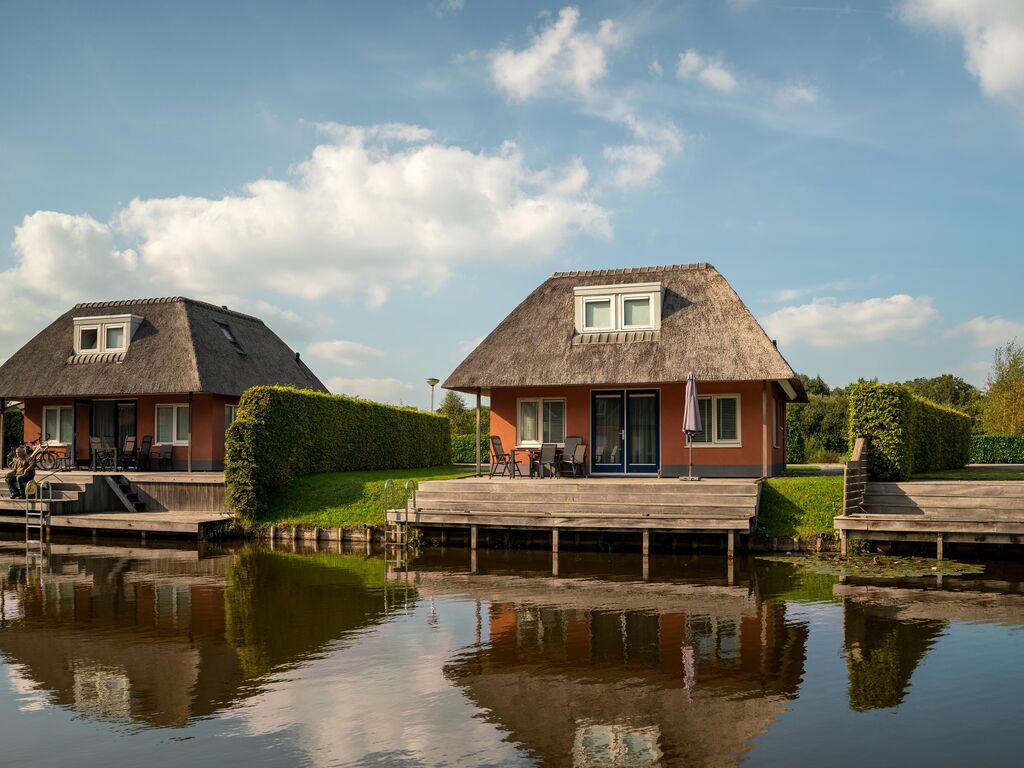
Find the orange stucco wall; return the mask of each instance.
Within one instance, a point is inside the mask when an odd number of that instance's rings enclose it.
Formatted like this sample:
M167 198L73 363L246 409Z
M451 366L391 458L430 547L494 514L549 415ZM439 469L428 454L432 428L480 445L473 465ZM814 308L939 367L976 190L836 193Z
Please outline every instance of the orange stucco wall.
M517 402L519 398L534 397L564 398L566 402L566 436L580 436L589 446L591 414L591 391L596 390L619 389L659 389L661 413L661 463L665 474L675 474L688 462L688 451L682 430L685 383L672 383L657 385L632 385L624 387L582 386L558 387L498 388L491 390L491 434L499 436L506 448L517 445ZM762 387L766 392L766 410L769 475L779 472L785 463L785 395L776 382L704 382L697 385L700 395L721 394L738 394L740 398L741 446L695 446L693 452L695 471L728 476L732 467L738 476L760 475L763 469L765 426L762 416ZM776 447L773 447L771 411L778 408Z
M191 422L192 461L194 470L222 469L224 456L224 417L226 404L237 404L238 399L208 394L195 394L192 401ZM75 400L79 400L76 416L76 458L83 463L89 461L90 407L82 402L90 398L26 399L24 414L24 437L26 441L35 440L42 430L42 415L44 406L72 406ZM156 409L158 405L188 403L188 394L141 396L131 398L118 398L122 401L134 401L136 405L136 432L139 442L147 435L155 437ZM188 460L188 445L177 445L171 450L175 468L185 468Z

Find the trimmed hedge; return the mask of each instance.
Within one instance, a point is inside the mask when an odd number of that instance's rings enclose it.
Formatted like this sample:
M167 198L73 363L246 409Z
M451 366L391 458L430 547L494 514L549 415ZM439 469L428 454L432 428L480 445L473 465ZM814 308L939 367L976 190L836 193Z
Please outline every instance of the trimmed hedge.
M0 467L2 467L9 453L23 441L23 413L20 409L12 408L5 411L3 433L0 448Z
M788 411L786 418L786 460L787 464L801 464L805 462L806 456L803 427L799 419L794 411Z
M259 386L249 390L241 397L236 421L229 428L226 439L225 472L228 505L245 525L252 524L267 507L269 493L299 476L326 472L410 468L450 464L451 445L448 418L408 408L394 407L360 399L277 386Z
M850 389L850 444L859 436L868 439L868 472L872 480L906 480L914 473L958 468L967 464L970 458L971 418L966 414L914 395L900 384L854 384Z
M1024 435L974 435L971 440L970 463L1024 463Z
M451 462L456 463L475 463L476 459L475 446L475 436L470 434L451 435ZM481 438L481 462L488 465L490 452L489 445L489 436L485 434Z

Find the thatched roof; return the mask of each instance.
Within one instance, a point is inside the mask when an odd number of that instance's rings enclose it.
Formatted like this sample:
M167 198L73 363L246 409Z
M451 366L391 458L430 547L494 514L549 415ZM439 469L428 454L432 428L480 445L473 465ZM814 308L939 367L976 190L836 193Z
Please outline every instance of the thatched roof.
M671 266L555 273L514 309L456 369L443 384L444 388L472 392L479 388L556 385L617 385L680 382L693 370L701 381L742 381L779 380L789 382L800 400L807 399L800 379L723 276L709 263ZM653 282L660 282L664 290L660 330L579 335L575 332L574 287Z
M78 304L33 338L0 367L0 396L7 398L117 396L195 392L237 396L252 386L278 384L323 391L327 389L294 352L258 318L188 298L163 298ZM143 317L125 354L74 355L74 318L82 316L133 315ZM237 352L217 323L227 324L243 352Z

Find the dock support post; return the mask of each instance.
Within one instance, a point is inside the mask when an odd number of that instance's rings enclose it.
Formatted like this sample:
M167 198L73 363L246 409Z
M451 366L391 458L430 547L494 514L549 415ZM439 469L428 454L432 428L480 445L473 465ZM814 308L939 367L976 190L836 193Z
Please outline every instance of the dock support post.
M482 473L481 468L481 411L482 407L481 402L481 388L477 387L475 392L476 396L475 427L475 454L476 476L480 477Z
M847 532L844 530L840 530L839 534L840 556L845 558L847 555L848 549Z
M477 551L478 541L478 530L476 525L470 525L470 547L473 552Z
M559 576L559 556L557 550L552 552L552 576L557 577Z
M645 558L649 556L650 548L650 529L643 529L642 549L642 553Z
M936 558L939 562L943 560L943 551L944 547L943 534L940 532L936 534Z
M735 559L731 557L727 559L727 586L733 586L735 582Z
M440 530L440 544L442 548L446 548L446 529L442 527Z
M559 550L559 528L552 528L551 539L552 553L556 555Z
M734 558L735 550L735 530L730 529L727 534L727 557L731 559Z

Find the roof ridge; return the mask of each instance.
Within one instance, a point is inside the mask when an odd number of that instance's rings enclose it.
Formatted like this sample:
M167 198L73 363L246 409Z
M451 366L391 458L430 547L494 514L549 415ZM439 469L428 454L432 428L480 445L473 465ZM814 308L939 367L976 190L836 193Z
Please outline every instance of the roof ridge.
M707 262L655 266L635 267L591 270L565 271L559 271L552 274L551 278L577 277L610 276L653 273L657 272L691 270L715 270L714 266Z
M83 302L74 305L73 310L122 307L136 305L154 305L180 303L204 307L218 312L237 317L262 323L264 322L258 317L230 309L226 306L182 296L146 298L136 299L123 299L107 301Z

